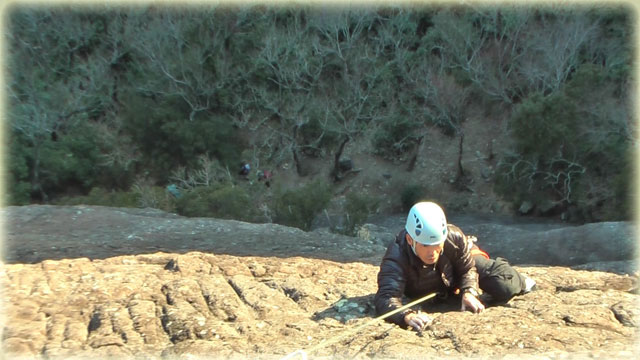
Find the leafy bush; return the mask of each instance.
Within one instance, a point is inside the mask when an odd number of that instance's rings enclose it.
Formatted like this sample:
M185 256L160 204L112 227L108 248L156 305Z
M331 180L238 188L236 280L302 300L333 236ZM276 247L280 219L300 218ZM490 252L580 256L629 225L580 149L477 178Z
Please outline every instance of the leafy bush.
M559 150L566 152L562 155L574 155L566 153L574 151L571 141L566 141L572 139L576 133L578 121L575 103L562 93L547 96L537 93L524 101L516 110L510 121L511 130L516 142L516 148L519 153L536 158L548 158L554 156Z
M187 192L176 201L176 208L178 213L185 216L194 217L211 217L223 219L231 219L243 221L254 221L257 215L256 206L252 202L248 192L243 187L230 184L198 187Z
M572 187L584 172L584 168L580 161L577 161L576 144L582 140L578 138L578 124L577 103L563 93L555 93L548 96L536 94L527 99L517 107L509 123L515 142L515 152L503 155L497 169L496 190L512 200L517 207L520 201L528 200L538 207L550 202L560 205L570 203Z
M626 153L621 150L611 154L620 158L607 164L599 164L589 168L587 172L589 176L584 176L577 181L573 193L573 202L575 206L577 215L574 220L578 220L590 222L597 221L609 221L632 220L634 207L637 194L635 194L632 181L636 178L633 167L635 156L632 149L627 149ZM593 174L594 171L604 171L602 175Z
M423 186L415 184L411 184L406 186L402 189L401 196L401 202L403 211L407 211L416 203L421 201L425 199L427 194L427 189Z
M516 208L521 201L527 200L542 209L555 209L551 213L559 213L571 207L576 221L593 221L631 218L627 204L630 187L632 155L630 156L633 141L628 121L629 115L627 101L616 96L617 85L611 82L606 69L598 66L584 65L576 71L569 82L559 91L546 96L539 94L533 95L517 107L509 123L515 142L513 151L502 156L497 169L496 191L513 201Z
M60 131L54 140L49 134L33 137L29 140L17 133L12 134L8 162L11 174L8 182L10 186L8 203L19 204L24 204L30 201L33 196L42 196L45 201L68 188L74 188L83 192L88 190L95 184L98 174L99 150L96 144L97 133L88 124L79 124L66 131Z
M358 227L364 224L371 213L375 212L380 202L380 199L374 199L369 195L362 192L349 192L346 196L346 202L344 208L345 214L343 224L344 224L343 233L346 235L353 236L356 234Z
M409 150L417 143L418 139L422 136L421 131L417 130L422 128L422 123L407 116L392 116L382 120L382 124L374 134L373 139L374 153L384 156L392 157L406 153Z
M290 226L297 227L306 231L310 231L313 220L324 209L331 199L332 194L330 184L317 180L298 189L286 191L282 193L278 190L274 203L274 222L280 224Z
M103 188L96 187L91 189L88 195L68 197L62 197L51 202L56 205L93 205L115 207L127 207L134 208L139 207L140 195L134 192L110 191Z
M57 142L52 141L47 143L46 152L42 154L43 174L47 174L46 175L52 190L59 190L63 189L68 185L79 185L84 189L90 189L95 182L97 175L97 167L95 166L99 158L99 151L96 142L98 135L93 128L87 125L78 125L65 134L59 137Z
M29 167L27 161L29 157L26 151L26 146L24 146L16 136L10 144L7 160L8 165L6 171L5 199L3 199L3 204L10 205L24 205L30 203L31 184L29 178Z
M132 138L134 143L139 147L150 175L162 182L166 180L171 171L179 166L196 167L199 155L208 154L228 165L237 163L242 148L242 144L237 135L231 121L223 116L209 112L200 112L190 120L190 110L186 104L177 98L168 98L155 100L132 94L124 108L125 129Z

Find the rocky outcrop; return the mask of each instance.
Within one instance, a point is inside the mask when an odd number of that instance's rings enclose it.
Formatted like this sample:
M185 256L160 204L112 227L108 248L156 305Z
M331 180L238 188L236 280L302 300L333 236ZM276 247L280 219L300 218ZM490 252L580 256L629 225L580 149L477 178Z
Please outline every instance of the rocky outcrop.
M627 261L635 259L637 244L637 227L627 222L603 222L538 231L509 226L489 224L473 225L467 227L467 231L477 235L483 247L493 255L505 257L514 263L523 264L537 264L570 266L596 262Z
M4 262L34 263L47 259L86 257L93 259L124 255L144 254L158 251L181 253L192 251L209 251L219 254L287 257L300 256L345 262L358 261L378 265L387 245L404 225L404 216L389 216L382 225L367 224L361 228L356 238L332 233L322 229L311 232L275 224L252 224L238 221L207 218L187 218L153 209L134 209L93 206L24 206L3 208L0 213L6 224ZM637 226L628 222L595 223L578 226L568 226L555 223L521 224L507 223L498 218L492 224L491 217L454 217L450 219L467 234L477 235L480 246L494 257L502 256L514 264L536 264L574 266L595 263L600 271L609 269L624 273L638 272L635 263L637 243Z
M543 354L565 358L575 352L627 358L634 357L638 319L636 278L604 272L568 269L561 267L524 267L519 270L537 280L539 290L513 299L506 305L491 306L480 315L458 312L459 303L429 304L425 311L431 311L435 319L432 325L420 335L383 322L372 323L356 333L349 332L374 319L373 296L376 290L377 267L369 264L337 262L299 257L288 258L240 257L197 252L183 254L158 253L93 260L86 259L48 260L35 264L4 264L0 273L4 314L2 347L5 355L35 358L185 358L202 357L225 358L279 358L300 349L312 350L323 342L342 335L335 343L318 347L312 355L342 358L418 358L447 356L470 357L523 357Z
M2 351L7 357L46 358L246 358L277 359L300 349L310 351L309 356L344 358L419 358L444 356L462 358L582 358L586 356L609 358L636 358L639 353L636 345L638 318L637 273L627 271L634 261L606 258L570 267L532 265L516 267L538 281L539 290L513 299L507 304L491 306L480 315L458 312L459 303L429 303L426 309L436 320L421 335L384 322L371 323L375 317L373 304L379 260L396 229L373 225L364 226L355 238L318 231L309 233L283 226L199 218L184 218L151 209L117 209L101 207L26 206L2 209L5 226L5 262L0 265L0 282L3 315L2 330ZM541 252L549 250L580 253L577 248L552 248L552 241L605 237L616 228L603 224L601 233L597 228L554 228L539 232L537 238L549 242L546 247L528 247ZM481 231L491 225L468 223L467 229L491 247L491 238L483 238ZM522 240L534 233L531 229L521 229ZM509 227L502 224L492 230L493 235ZM504 257L519 259L520 250Z
M146 254L159 251L181 253L196 250L221 254L287 257L300 256L341 261L355 261L378 262L385 248L380 244L368 241L356 241L351 237L330 233L306 232L299 229L273 224L254 224L237 221L208 218L188 218L152 209L113 208L96 206L40 206L8 207L0 211L6 225L4 262L34 263L45 260L84 257L93 259L124 255Z

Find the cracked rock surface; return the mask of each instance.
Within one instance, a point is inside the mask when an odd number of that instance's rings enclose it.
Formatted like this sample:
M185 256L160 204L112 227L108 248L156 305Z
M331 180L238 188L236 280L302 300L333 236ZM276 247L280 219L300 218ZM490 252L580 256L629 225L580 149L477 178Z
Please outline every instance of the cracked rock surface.
M538 290L515 298L506 304L490 306L480 315L459 312L459 303L428 303L424 308L435 320L420 334L383 322L374 322L373 297L376 291L377 261L358 261L348 248L343 251L344 258L326 259L303 256L247 256L206 251L167 252L161 251L99 257L78 257L42 260L32 263L6 262L0 265L0 282L2 301L2 353L9 358L79 359L92 358L136 359L191 358L279 359L297 350L309 351L308 358L379 358L410 359L443 357L454 358L518 359L537 358L637 358L638 291L636 275L554 266L515 266L538 282ZM252 232L272 231L294 243L298 231L273 227ZM352 246L368 246L377 255L376 244L358 243L351 238ZM59 228L71 233L77 230L56 222ZM240 225L233 221L230 226L263 227L255 224ZM302 237L299 241L303 247L312 245ZM99 209L108 219L110 209ZM235 233L240 239L248 234L240 231ZM50 231L52 238L65 236ZM120 246L116 240L109 245ZM114 230L119 224L112 221Z
M4 264L0 277L5 305L3 344L5 354L49 358L97 357L138 358L184 357L189 354L205 357L239 357L278 358L299 349L307 349L336 336L347 335L336 343L320 349L314 355L350 358L402 358L415 356L491 356L544 354L604 351L632 358L637 334L637 294L633 293L634 279L628 276L559 267L527 267L519 269L538 281L539 290L513 299L508 304L490 307L480 315L457 312L455 306L447 304L430 304L424 309L434 314L434 323L420 335L386 323L374 323L351 336L347 333L375 317L372 304L377 266L360 263L343 264L325 260L310 260L299 257L282 259L220 255L193 252L180 255L161 253L133 256L120 256L102 260L49 260L36 264Z

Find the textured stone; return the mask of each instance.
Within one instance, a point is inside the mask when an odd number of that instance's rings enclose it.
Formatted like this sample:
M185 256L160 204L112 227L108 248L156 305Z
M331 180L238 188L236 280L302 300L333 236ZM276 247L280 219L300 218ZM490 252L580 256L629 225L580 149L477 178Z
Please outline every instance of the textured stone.
M95 282L83 282L67 287L72 292L62 297L32 297L28 289L37 283L26 282L16 285L8 277L2 280L7 319L4 331L3 349L11 356L64 358L78 356L132 358L143 353L145 358L176 357L229 357L278 358L298 349L307 349L336 336L345 336L342 340L317 350L316 355L356 358L371 354L384 358L404 358L420 351L421 356L505 356L509 354L527 355L555 353L569 354L575 351L620 351L632 349L638 323L637 294L630 291L637 286L637 277L597 271L575 270L563 267L519 267L521 271L536 279L539 290L513 299L503 306L492 306L480 315L457 312L458 304L432 304L422 309L432 314L434 322L421 336L387 323L370 324L357 334L349 333L375 317L372 304L376 286L377 266L363 263L341 263L303 258L233 257L192 252L184 255L148 254L135 260L138 265L127 265L117 258L92 261L96 274L118 274L118 265L124 274L135 270L139 284L133 283L135 288L147 287L149 291L115 291L123 285L109 276L95 277ZM24 265L5 264L1 267L16 279L27 279L26 272L38 277L44 272L42 264ZM195 269L206 269L216 262L218 270L210 275L195 270L186 274L167 269L167 264L178 261L189 264ZM107 302L99 298L70 302L66 300L88 292L95 286L112 295ZM260 276L225 270L240 264L259 264L266 272ZM48 262L57 268L62 278L73 279L74 266L68 266L72 261ZM157 258L168 260L163 265Z
M9 220L22 226L28 236L20 238L16 230L8 252L15 255L32 253L16 250L47 243L65 249L66 258L56 249L50 259L20 258L26 263L16 263L16 257L0 265L0 286L3 304L2 351L7 358L85 359L90 358L160 359L165 358L234 358L278 359L299 349L308 351L309 358L387 358L578 359L589 357L633 359L640 354L635 344L638 333L638 277L632 272L607 272L606 261L575 265L583 269L547 265L515 266L538 282L538 290L511 300L505 305L488 307L482 314L459 313L459 303L431 303L423 308L435 320L421 335L384 322L375 322L373 305L379 261L385 248L379 243L394 232L388 228L371 226L358 238L304 232L275 225L261 225L211 219L184 219L164 213L83 207L80 215L75 207L27 207L20 221L13 208ZM569 241L587 244L601 236L628 236L629 223L607 223L534 231L487 223L468 226L471 230L491 227L499 232L508 229L518 240ZM578 246L569 244L554 248L530 246L532 260L549 249L580 255ZM129 239L124 233L146 236L175 252L160 252L148 246L154 242ZM70 213L82 227L68 226ZM527 249L523 250L510 254L521 260ZM86 234L67 240L70 234ZM370 249L371 257L359 257ZM603 257L618 253L602 251Z
M536 264L572 266L593 263L609 263L616 268L616 261L635 261L637 243L635 234L637 230L637 225L627 222L604 222L558 228L531 230L524 226L511 226L487 223L483 224L476 224L463 227L463 231L467 234L475 234L478 238L478 244L493 256L500 256L508 259L513 264Z

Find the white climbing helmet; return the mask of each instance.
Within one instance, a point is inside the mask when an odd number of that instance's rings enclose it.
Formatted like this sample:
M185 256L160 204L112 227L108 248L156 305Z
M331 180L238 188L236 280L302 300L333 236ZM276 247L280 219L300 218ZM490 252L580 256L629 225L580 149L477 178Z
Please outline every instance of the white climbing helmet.
M405 228L409 235L417 242L424 245L437 245L443 243L447 237L447 224L444 212L440 206L432 202L421 202L414 205L409 212Z

